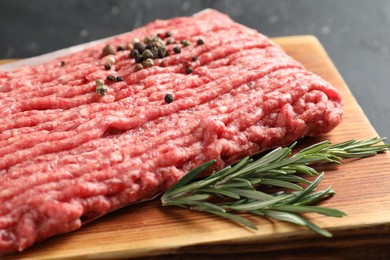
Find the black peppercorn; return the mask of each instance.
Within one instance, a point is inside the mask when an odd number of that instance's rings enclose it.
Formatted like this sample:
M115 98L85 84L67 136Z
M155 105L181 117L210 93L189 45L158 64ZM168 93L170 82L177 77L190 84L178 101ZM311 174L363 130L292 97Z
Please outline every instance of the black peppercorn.
M116 79L117 82L119 82L123 81L123 77L121 76L117 76Z
M164 58L165 57L167 52L166 51L165 49L159 49L158 52L158 56L157 54L158 58Z
M134 45L134 49L138 50L139 53L143 53L144 52L146 48L146 44L142 42L136 42Z
M185 68L185 72L188 74L192 73L193 71L193 69L189 66Z
M199 58L197 56L193 56L192 59L192 61L195 61Z
M153 52L149 49L146 49L142 54L143 61L144 60L149 59L154 57L154 56Z
M170 103L174 101L174 99L172 95L170 94L166 94L164 98L164 100L166 103Z
M138 50L132 49L130 53L130 57L133 58L135 58L139 56L140 54Z
M158 54L159 48L154 45L152 45L149 50L150 50L152 55L151 56L150 58L157 58L158 56Z
M197 42L198 45L203 45L204 43L205 42L201 39L198 39Z
M139 63L143 62L143 58L140 54L139 56L135 58L135 62L138 63Z
M173 48L173 51L177 54L181 53L181 48L178 46L177 46Z
M126 49L122 46L118 46L117 49L117 51L123 51Z
M181 43L183 46L184 47L186 47L190 45L190 42L187 40L182 40Z
M66 65L65 61L61 61L61 65L62 67Z
M109 81L113 81L112 82L116 80L115 76L111 75L109 75L105 78Z
M165 33L166 38L167 37L171 37L172 35L172 33L168 31Z
M110 70L111 68L111 64L107 63L104 65L105 70Z

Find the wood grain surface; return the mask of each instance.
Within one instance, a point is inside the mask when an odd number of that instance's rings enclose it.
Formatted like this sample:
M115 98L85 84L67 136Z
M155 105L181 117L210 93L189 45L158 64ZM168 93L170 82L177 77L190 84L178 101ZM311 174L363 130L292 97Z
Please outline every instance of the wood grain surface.
M328 229L334 234L334 238L323 238L299 227L284 223L249 217L259 226L259 231L252 231L241 227L233 223L207 215L174 208L162 208L158 198L152 201L130 206L107 215L86 225L77 231L57 236L36 244L22 253L8 255L2 259L102 259L126 258L175 259L260 259L276 258L282 259L390 259L390 154L386 152L377 156L358 160L347 160L343 166L329 166L322 168L327 173L320 188L331 185L336 192L336 196L322 203L322 205L346 211L347 216L342 218L333 218L315 215L306 215L320 226ZM273 39L279 44L292 56L305 65L307 69L318 74L330 82L342 92L344 99L345 117L341 125L327 135L320 138L306 138L300 141L302 146L326 139L336 142L352 139L366 139L377 135L358 104L321 45L314 36L291 36Z

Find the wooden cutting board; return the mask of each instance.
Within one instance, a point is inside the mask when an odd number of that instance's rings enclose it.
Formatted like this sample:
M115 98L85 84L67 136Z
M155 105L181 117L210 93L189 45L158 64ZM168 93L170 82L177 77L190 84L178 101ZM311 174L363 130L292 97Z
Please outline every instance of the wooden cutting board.
M346 212L348 216L340 219L314 215L307 215L318 225L328 229L334 234L333 238L323 238L297 226L263 219L250 218L259 226L259 231L252 231L241 227L233 223L207 215L176 208L163 208L158 198L152 201L131 206L110 214L86 225L77 231L57 236L37 244L23 252L4 257L4 259L85 259L141 258L166 259L214 259L218 257L226 259L246 258L255 259L261 258L296 259L360 258L365 259L369 258L382 259L390 256L390 153L386 152L377 156L358 160L347 160L343 166L332 166L324 168L327 174L321 186L325 187L330 184L337 193L335 197L324 202L324 206L333 207ZM305 138L301 143L309 144L325 139L337 142L353 139L364 139L378 136L318 40L312 36L292 36L273 39L279 44L292 56L302 63L310 70L322 76L340 90L344 96L345 118L341 125L329 134L321 138Z

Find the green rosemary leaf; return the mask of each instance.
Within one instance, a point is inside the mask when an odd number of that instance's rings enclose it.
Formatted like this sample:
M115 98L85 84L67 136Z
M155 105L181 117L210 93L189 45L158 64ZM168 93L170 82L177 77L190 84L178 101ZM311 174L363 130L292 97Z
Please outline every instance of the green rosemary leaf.
M198 192L216 194L222 195L228 197L235 199L240 199L240 196L233 191L235 190L229 189L231 190L225 189L221 189L212 187L208 187L206 188L200 188L197 190Z
M340 157L347 158L359 158L372 156L376 154L376 152L375 151L371 151L355 152L352 153L343 151L344 152L332 152L332 154Z
M352 139L350 140L349 140L335 144L331 144L328 148L329 149L333 149L347 147L352 144L356 142L356 140Z
M224 208L212 203L207 202L195 201L194 201L190 204L189 205L191 206L190 209L193 210L205 211L208 210L219 212L221 212L223 213L227 211Z
M343 212L336 209L314 206L294 205L279 205L277 206L272 207L273 210L286 212L297 213L306 213L311 212L320 214L333 217L342 217L347 215Z
M233 210L242 211L247 211L260 209L273 205L290 198L294 196L291 194L287 195L282 195L275 197L275 198L264 201L257 201L243 204L239 205L234 205L229 207L229 209Z
M289 166L285 166L287 167L283 167L280 169L272 169L267 171L267 175L287 175L296 173L296 170L292 169L291 170ZM265 174L263 172L259 174ZM259 176L261 175L257 175Z
M292 213L267 210L268 211L264 211L265 215L271 218L282 221L288 222L299 225L308 227L310 230L314 231L314 232L326 237L332 237L332 234L326 230L323 229L319 227L307 219L300 216Z
M324 175L324 173L322 173L304 190L297 195L292 201L289 201L289 204L293 204L297 202L299 202L299 200L303 198L307 195L311 193L318 185L322 179Z
M295 183L300 183L309 185L311 182L299 176L295 175L291 175L287 176L265 176L268 178L276 178L276 179L285 181Z
M209 199L210 195L206 194L195 194L197 195L193 195L170 201L169 200L165 201L164 200L164 205L171 205L175 204L175 205L179 204L186 205L195 205L197 200L198 201L205 200Z
M304 165L307 164L319 162L324 161L322 162L327 162L332 163L341 164L342 158L337 156L333 154L326 153L320 154L322 153L317 153L315 154L305 154L303 158L299 161L299 163ZM318 175L318 173L316 173L313 175Z
M169 195L170 193L187 184L197 177L201 174L213 164L217 161L215 160L211 160L197 167L188 173L184 176L169 189L165 194Z
M299 151L296 155L309 154L314 154L319 152L323 150L328 147L331 143L328 141L327 140L314 144Z
M307 227L314 232L319 234L325 237L329 237L327 238L333 237L332 233L326 230L321 228L309 220L305 218L302 217L302 218L306 223L306 227Z
M227 177L225 181L235 178L238 176L243 176L247 175L251 173L255 170L260 169L271 163L273 163L281 160L285 158L291 151L289 148L276 148L264 156L259 159L248 164L244 167L236 172Z
M324 190L316 192L314 192L308 195L303 198L298 202L295 203L295 205L306 205L313 204L327 197L330 197L335 195L335 191L331 190L331 186L328 186L328 188Z
M190 201L195 201L206 200L210 198L210 195L208 194L197 194L189 196L188 196L184 199ZM182 200L184 200L183 198Z
M254 224L247 219L238 215L232 214L225 212L216 211L210 210L202 210L219 216L233 221L249 228L256 230L258 229L255 224Z
M284 212L272 210L263 210L264 217L265 216L270 217L277 220L288 222L299 225L304 226L306 225L306 222L299 216L295 214L287 212Z
M282 160L279 161L269 165L262 168L257 169L256 172L256 173L261 172L265 172L272 169L276 169L281 168L285 166L290 165L302 159L303 157L303 155L298 155L300 156L296 156L292 157Z
M301 160L299 164L293 164L283 167L286 168L286 169L291 171L303 173L309 175L319 175L319 174L316 170L311 167L304 164L305 163Z
M260 201L264 201L269 200L274 198L274 196L268 194L260 191L255 190L241 189L230 189L230 191L240 196L240 197L251 198Z
M242 169L248 165L248 163L250 163L254 161L249 157L245 157L242 159L231 168L231 172L236 172Z
M295 190L302 190L304 189L300 186L294 183L286 181L279 179L270 179L262 178L261 181L262 184L271 186L287 188Z

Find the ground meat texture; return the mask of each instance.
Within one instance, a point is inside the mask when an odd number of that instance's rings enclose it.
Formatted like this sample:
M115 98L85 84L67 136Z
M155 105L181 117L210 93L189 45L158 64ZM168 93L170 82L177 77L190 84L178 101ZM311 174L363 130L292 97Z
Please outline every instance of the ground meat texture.
M228 17L215 11L208 11L195 16L156 21L133 31L113 38L86 50L39 65L21 68L0 74L0 253L25 250L35 242L57 234L77 229L86 221L127 205L152 197L168 188L191 169L208 160L217 159L217 168L231 164L243 157L277 146L286 145L303 136L318 135L328 132L340 123L343 112L340 93L320 77L307 71L264 35L231 21ZM154 66L135 71L135 61L129 57L130 51L124 50L102 57L102 49L108 44L115 46L124 45L136 38L160 34L171 32L177 42L184 40L195 43L199 38L205 42L201 45L193 44L182 49L180 53L154 59ZM120 75L124 81L108 82L108 93L102 97L96 94L96 80L105 79L110 75ZM116 59L109 72L104 67L109 56ZM167 103L164 99L170 93L174 101ZM193 73L187 74L185 70L190 65ZM67 65L61 67L61 60Z

